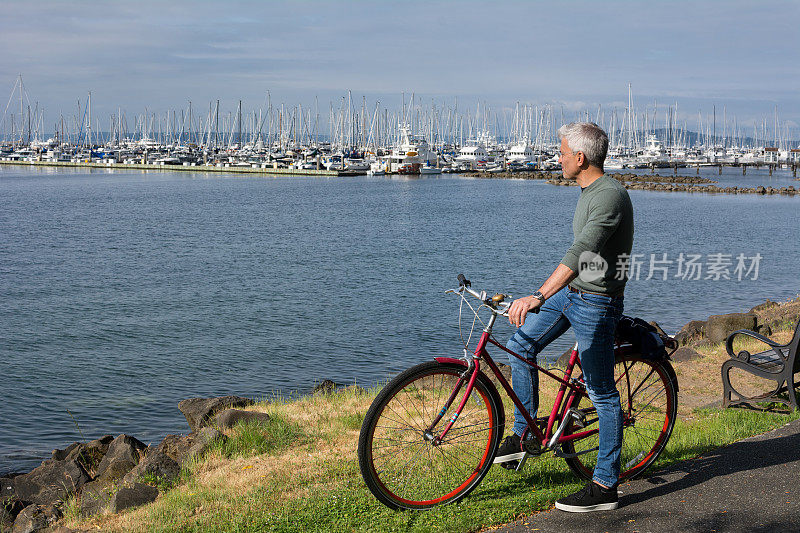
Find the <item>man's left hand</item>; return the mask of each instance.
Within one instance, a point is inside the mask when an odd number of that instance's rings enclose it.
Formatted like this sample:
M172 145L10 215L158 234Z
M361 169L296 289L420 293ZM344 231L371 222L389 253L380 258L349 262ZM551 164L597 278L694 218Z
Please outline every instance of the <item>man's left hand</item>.
M527 296L513 301L509 309L508 314L509 322L516 327L520 327L524 324L528 313L540 307L543 303L540 299L533 296Z

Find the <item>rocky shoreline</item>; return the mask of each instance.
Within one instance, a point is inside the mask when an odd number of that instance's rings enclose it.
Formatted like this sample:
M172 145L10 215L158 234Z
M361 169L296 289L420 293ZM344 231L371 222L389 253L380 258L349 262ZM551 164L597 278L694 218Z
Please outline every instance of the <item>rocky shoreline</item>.
M671 176L610 173L608 175L623 183L627 189L669 192L680 192L724 194L749 194L794 196L800 194L800 190L793 186L777 188L761 186L755 187L719 187L714 180L692 176ZM564 179L560 172L546 172L525 171L521 172L501 172L497 173L475 172L467 172L465 176L489 179L507 179L511 178L531 180L543 180L550 184L560 186L577 186L577 182Z
M700 356L694 348L702 345L724 342L729 334L740 329L747 329L768 337L778 330L793 328L800 319L800 298L780 303L768 300L761 304L755 306L746 312L733 313L709 316L707 320L692 320L681 328L674 336L679 345L678 349L671 357L675 362L687 361Z
M103 512L116 512L155 501L162 489L170 486L178 479L183 465L202 455L215 443L226 438L220 430L228 429L243 421L265 422L270 418L266 414L240 409L253 404L253 400L235 396L214 398L193 398L179 402L178 407L187 420L191 433L184 435L168 435L158 445L148 446L132 436L124 434L117 436L107 435L88 442L75 442L63 449L54 449L51 456L30 472L10 474L0 478L0 532L27 533L46 531L65 533L71 531L63 526L57 527L57 523L62 517L69 501L78 506L80 515L87 517Z

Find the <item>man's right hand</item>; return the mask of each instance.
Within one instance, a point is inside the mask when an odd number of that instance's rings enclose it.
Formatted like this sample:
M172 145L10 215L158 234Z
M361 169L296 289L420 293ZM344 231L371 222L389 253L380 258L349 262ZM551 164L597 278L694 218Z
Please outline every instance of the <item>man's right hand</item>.
M543 303L540 299L531 295L520 299L514 300L509 308L508 315L510 324L516 327L521 327L525 322L528 313L540 307Z

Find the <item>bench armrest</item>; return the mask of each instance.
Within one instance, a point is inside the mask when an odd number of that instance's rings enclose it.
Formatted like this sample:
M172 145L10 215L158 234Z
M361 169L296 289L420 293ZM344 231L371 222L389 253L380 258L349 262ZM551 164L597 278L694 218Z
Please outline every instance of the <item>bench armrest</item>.
M782 359L785 360L786 356L777 348L784 348L788 345L781 345L766 337L750 330L736 330L727 337L726 344L726 351L731 358L737 358L737 355L733 351L733 341L735 336L740 334L754 338L770 346L775 353Z

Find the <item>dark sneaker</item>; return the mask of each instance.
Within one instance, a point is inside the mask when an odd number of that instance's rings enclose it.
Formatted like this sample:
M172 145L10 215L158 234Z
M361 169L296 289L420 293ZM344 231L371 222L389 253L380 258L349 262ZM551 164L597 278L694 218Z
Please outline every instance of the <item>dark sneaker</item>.
M521 447L521 438L513 432L511 435L507 436L498 448L496 456L494 460L494 464L499 464L508 463L522 459L525 454Z
M568 512L587 512L605 510L612 510L618 508L618 493L616 487L609 489L604 488L593 482L589 482L584 488L573 494L557 500L555 504L555 508Z

